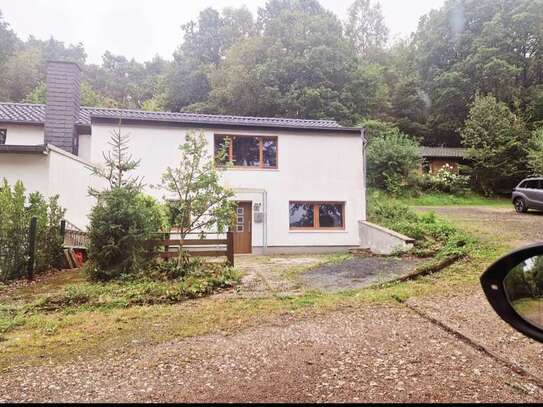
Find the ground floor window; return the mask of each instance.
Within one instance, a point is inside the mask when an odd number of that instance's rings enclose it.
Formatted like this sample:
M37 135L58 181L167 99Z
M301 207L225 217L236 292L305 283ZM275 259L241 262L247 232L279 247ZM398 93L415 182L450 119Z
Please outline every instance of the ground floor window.
M342 202L304 202L294 201L289 203L289 213L290 229L343 229L345 224L344 221L344 210L345 204Z
M7 130L8 129L0 129L0 145L6 144Z

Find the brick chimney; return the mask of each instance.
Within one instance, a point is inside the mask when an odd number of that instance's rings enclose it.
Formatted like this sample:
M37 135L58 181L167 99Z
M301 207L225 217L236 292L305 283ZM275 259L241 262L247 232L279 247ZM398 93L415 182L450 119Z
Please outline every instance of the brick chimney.
M79 118L80 106L80 86L81 70L77 63L50 61L47 65L47 96L45 126L45 143L54 145L72 154L77 154L77 144L76 124Z

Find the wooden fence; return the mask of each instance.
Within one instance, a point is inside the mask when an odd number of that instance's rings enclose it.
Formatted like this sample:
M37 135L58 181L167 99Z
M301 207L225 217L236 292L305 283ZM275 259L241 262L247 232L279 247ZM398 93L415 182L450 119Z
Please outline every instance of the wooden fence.
M199 257L226 257L230 266L234 267L234 236L233 232L226 232L226 239L186 239L182 240L176 239L164 239L150 240L146 241L146 245L149 249L149 255L166 259L174 258L178 256L180 247L184 248L190 256ZM160 247L164 249L161 251L156 251ZM217 248L217 246L224 246L224 248Z
M78 228L74 225L67 221L62 221L61 228L61 233L64 237L64 248L81 249L88 249L89 242L87 233Z

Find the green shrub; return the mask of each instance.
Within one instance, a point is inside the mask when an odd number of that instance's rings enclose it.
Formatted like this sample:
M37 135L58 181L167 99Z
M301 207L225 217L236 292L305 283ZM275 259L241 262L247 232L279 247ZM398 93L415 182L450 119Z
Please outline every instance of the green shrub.
M161 229L163 216L161 208L155 201L144 196L136 188L116 188L109 191L102 192L98 197L97 202L90 215L88 261L85 270L92 280L105 281L140 272L145 262L145 252L144 241L150 239L154 233Z
M475 188L489 196L499 193L510 193L512 188L529 173L527 166L526 147L530 135L522 118L511 111L506 104L498 100L493 96L476 96L461 132L462 143L468 150L472 171L472 180Z
M432 213L420 215L413 212L408 206L393 200L388 199L382 193L374 192L370 195L368 210L368 217L370 221L410 237L416 240L413 252L416 256L424 257L437 256L435 257L462 256L467 254L473 242L471 238L448 223L439 219Z
M439 192L463 195L469 191L469 177L467 176L457 174L452 167L447 164L439 170L435 175L431 174L425 174L419 178L419 182L418 182L420 190L427 192Z
M60 231L60 224L65 212L58 204L58 195L46 200L37 192L26 195L24 185L19 181L12 188L4 178L0 188L0 282L20 278L26 275L28 262L28 239L30 222L32 217L37 217L36 249L35 256L35 271L39 273L47 270L52 267L59 267L61 261L63 241Z
M420 153L418 143L406 135L402 133L396 128L385 127L385 129L378 127L373 129L373 135L369 140L367 150L367 176L369 185L383 189L396 195L400 195L404 193L416 183L416 170L420 162Z

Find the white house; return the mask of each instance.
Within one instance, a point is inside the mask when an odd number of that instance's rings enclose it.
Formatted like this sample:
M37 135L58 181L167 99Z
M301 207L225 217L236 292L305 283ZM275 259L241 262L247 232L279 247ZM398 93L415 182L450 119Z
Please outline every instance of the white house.
M89 166L102 164L102 151L108 150L108 140L122 117L123 133L130 135L131 153L142 161L138 171L148 185L157 184L167 166L175 166L178 159L178 148L188 130L195 129L205 132L211 149L217 148L225 138L231 138L230 158L235 165L223 175L225 183L235 191L238 204L238 216L235 228L237 253L280 252L318 250L334 251L360 246L359 222L366 219L363 129L342 127L333 121L225 116L80 107L80 68L72 63L52 62L48 66L47 105L0 103L0 178L5 177L12 183L21 179L29 191L39 191L47 196L59 194L69 221L83 229L88 223L87 216L93 202L86 192L89 185L98 181L90 176ZM161 193L149 187L146 192L161 199Z

